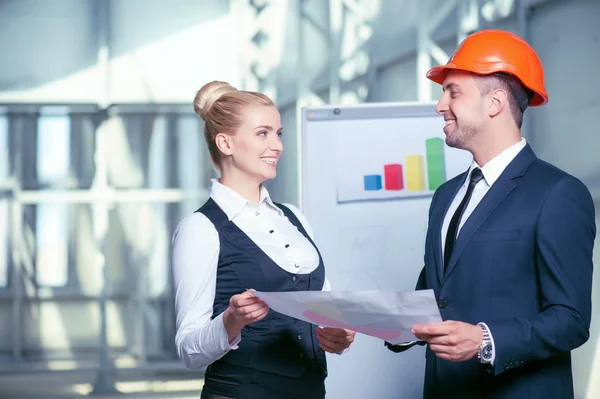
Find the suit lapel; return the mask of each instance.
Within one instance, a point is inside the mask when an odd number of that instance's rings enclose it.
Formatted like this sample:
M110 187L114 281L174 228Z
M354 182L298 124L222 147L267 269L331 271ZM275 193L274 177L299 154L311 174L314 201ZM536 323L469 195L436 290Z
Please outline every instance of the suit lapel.
M511 180L502 177L497 180L484 197L464 224L454 245L447 269L444 275L445 280L453 270L458 260L474 233L479 227L489 216L493 211L506 197L514 188L515 184Z
M457 176L455 185L444 191L440 191L440 198L435 200L440 204L445 204L444 207L439 206L432 211L430 226L435 233L432 239L432 243L434 252L435 264L440 283L442 281L444 272L442 250L441 234L443 226L444 219L452 200L464 182L467 172Z
M469 217L461 229L456 242L453 248L452 254L446 271L443 275L442 281L446 279L453 271L459 259L473 235L481 225L491 214L505 199L516 186L514 179L522 176L526 170L536 158L529 145L526 145L523 149L507 167L483 198Z

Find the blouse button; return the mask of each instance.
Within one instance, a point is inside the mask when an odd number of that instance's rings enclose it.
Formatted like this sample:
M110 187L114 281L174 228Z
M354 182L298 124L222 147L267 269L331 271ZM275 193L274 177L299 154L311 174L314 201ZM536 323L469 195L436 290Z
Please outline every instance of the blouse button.
M296 263L294 266L297 268L301 267L300 266L300 265Z

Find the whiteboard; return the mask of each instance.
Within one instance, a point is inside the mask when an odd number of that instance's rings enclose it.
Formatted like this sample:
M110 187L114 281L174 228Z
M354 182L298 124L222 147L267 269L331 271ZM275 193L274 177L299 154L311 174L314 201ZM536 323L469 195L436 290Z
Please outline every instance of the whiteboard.
M445 146L443 129L444 119L435 113L435 103L374 103L349 106L324 106L303 108L301 124L301 206L314 231L315 240L324 259L327 276L334 290L368 290L372 289L406 291L413 290L423 264L424 246L429 205L435 188L441 183L467 170L472 160L471 153ZM350 350L342 355L328 355L329 374L326 382L327 398L421 398L425 360L423 346L414 347L403 353L396 354L385 348L382 340L358 334Z

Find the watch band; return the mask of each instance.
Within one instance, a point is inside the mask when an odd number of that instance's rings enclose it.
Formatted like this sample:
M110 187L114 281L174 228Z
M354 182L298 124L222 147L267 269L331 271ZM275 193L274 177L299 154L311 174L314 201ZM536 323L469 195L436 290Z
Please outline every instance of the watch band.
M477 355L479 362L483 364L487 364L491 363L492 355L492 343L489 331L485 324L479 322L478 324L482 330L483 334L483 339L479 349Z

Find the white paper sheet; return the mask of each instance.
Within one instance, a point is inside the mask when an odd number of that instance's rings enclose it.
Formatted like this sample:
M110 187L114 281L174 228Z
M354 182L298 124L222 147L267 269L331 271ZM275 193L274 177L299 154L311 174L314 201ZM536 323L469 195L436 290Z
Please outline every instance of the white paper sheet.
M407 292L385 291L311 291L269 292L253 291L253 293L269 305L271 309L286 315L321 326L343 328L379 338L394 344L409 342L417 339L410 331L412 327L416 325L441 323L442 319L432 290L424 290Z

